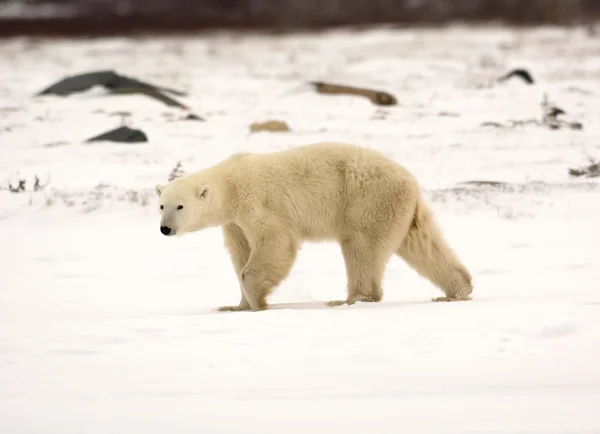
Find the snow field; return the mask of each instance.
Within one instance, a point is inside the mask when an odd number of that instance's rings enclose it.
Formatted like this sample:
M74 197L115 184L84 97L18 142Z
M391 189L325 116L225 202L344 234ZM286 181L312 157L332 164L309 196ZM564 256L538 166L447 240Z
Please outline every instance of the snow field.
M600 48L581 30L476 28L456 27L442 30L378 30L281 37L228 36L77 41L8 40L0 43L0 94L0 183L37 176L50 182L42 192L0 194L0 431L10 433L161 433L318 432L519 433L600 433L600 320L597 179L569 179L566 168L586 164L586 155L597 157L600 132L598 117ZM375 147L408 166L420 179L448 240L474 275L474 300L466 303L431 303L440 293L395 257L390 261L384 283L383 303L328 309L323 302L344 297L345 271L339 248L331 244L305 244L290 276L270 299L274 307L266 312L218 313L214 307L238 302L239 289L217 228L174 240L160 236L153 189L181 159L184 170L196 170L239 150L268 151L320 140L342 140ZM97 90L67 98L31 99L31 94L65 75L105 68L191 92L185 100L206 122L178 121L185 114L140 96L104 96ZM389 90L399 98L399 106L378 108L358 98L320 96L297 86L307 80L328 80ZM501 129L481 126L481 122L539 118L543 92L585 129L556 131L533 125ZM131 111L128 123L149 133L148 144L82 144L83 139L119 125L118 111ZM249 123L269 118L287 120L292 133L248 135ZM500 85L492 81L511 67L529 67L537 81L534 87L513 81ZM501 187L460 185L473 179L507 182Z

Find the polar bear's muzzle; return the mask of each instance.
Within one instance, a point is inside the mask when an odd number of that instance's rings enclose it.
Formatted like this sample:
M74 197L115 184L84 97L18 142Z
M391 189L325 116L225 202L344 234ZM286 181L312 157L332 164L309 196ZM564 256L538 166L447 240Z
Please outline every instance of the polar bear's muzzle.
M176 233L168 226L161 226L160 229L161 233L166 236L174 235Z

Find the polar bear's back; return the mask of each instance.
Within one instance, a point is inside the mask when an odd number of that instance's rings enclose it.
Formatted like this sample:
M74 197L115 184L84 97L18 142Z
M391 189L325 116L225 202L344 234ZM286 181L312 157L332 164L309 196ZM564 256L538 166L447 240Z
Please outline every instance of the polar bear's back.
M322 239L337 237L342 229L349 224L361 224L360 219L372 220L380 209L393 207L396 202L411 203L418 193L417 182L407 170L378 151L343 143L324 142L271 153L244 155L237 171L240 187L246 190L245 196L250 195L253 206L258 207L255 211L264 216L273 215L282 220L305 238ZM400 196L408 196L409 200L403 199L399 202Z
M387 186L391 188L400 187L404 188L406 183L416 184L416 180L409 171L377 150L344 143L322 142L316 144L300 146L295 148L266 154L254 154L246 155L259 189L265 187L285 190L288 194L303 192L312 196L346 195L349 200L353 195L363 196L366 191Z

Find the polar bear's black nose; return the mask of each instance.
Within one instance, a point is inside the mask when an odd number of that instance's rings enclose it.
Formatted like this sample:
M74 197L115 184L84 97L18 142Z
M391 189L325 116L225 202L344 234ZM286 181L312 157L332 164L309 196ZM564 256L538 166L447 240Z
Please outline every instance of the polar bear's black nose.
M161 225L160 230L163 235L169 235L171 232L171 228L166 226L162 226Z

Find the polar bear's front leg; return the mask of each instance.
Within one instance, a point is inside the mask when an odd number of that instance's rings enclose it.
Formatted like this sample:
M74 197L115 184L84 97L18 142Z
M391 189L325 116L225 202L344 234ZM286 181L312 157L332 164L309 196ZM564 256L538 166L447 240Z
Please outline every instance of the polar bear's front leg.
M241 275L241 281L244 295L252 310L256 311L268 309L266 298L288 275L297 256L298 244L294 238L280 233L271 233L259 240L256 247L252 251L249 260L242 270Z
M218 308L218 311L244 311L251 310L251 307L245 297L241 279L241 271L248 261L251 253L251 249L243 231L238 225L231 223L223 227L223 232L225 245L230 254L233 266L240 284L241 299L239 305L229 306L223 306Z

